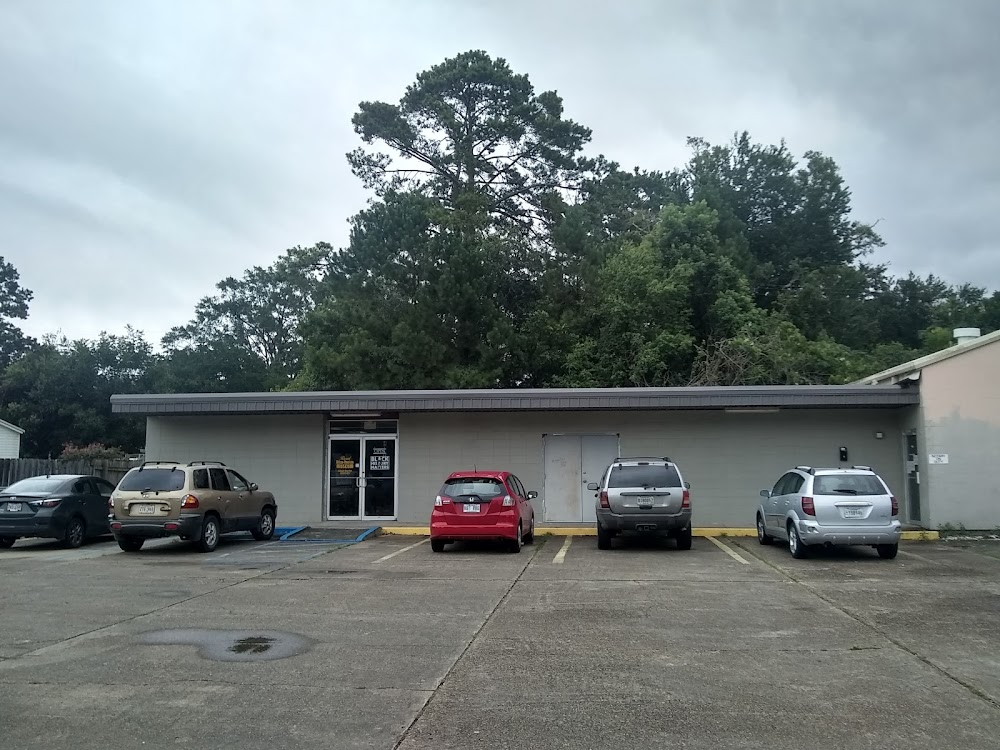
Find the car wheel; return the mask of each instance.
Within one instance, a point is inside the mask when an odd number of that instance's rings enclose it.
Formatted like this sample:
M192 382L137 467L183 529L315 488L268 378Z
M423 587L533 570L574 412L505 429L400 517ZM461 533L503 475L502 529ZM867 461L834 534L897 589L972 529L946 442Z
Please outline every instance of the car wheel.
M692 528L689 526L677 533L676 538L677 548L680 550L690 550L692 547Z
M807 548L802 542L794 523L789 522L788 527L789 550L793 558L800 559L806 558L808 553Z
M519 553L523 545L522 523L519 521L517 528L515 539L510 542L509 547L509 551L512 553Z
M197 544L199 551L209 553L215 550L218 545L220 533L220 529L218 519L213 515L207 515L204 519L200 538Z
M612 535L609 530L605 530L598 521L597 526L597 541L599 550L607 550L611 549L611 543Z
M534 517L532 516L530 521L529 530L527 534L523 538L523 543L527 545L528 544L533 544L534 540Z
M16 537L2 536L4 537L0 537L0 548L4 549L8 549L12 547L16 541Z
M141 550L145 540L141 538L124 536L122 537L118 537L117 542L121 550L128 552L137 552Z
M436 553L440 553L444 552L445 544L444 540L432 539L430 543L432 551Z
M770 545L774 541L773 537L766 533L766 529L763 517L758 514L756 522L757 528L757 536L759 544L764 545Z
M878 554L881 559L894 559L898 553L898 543L891 544L880 544L875 546Z
M65 531L63 541L65 547L72 548L79 548L85 540L86 530L84 520L74 515L69 521Z
M262 512L258 523L258 527L251 532L254 539L258 541L265 541L272 538L275 530L275 514L273 510L269 508L265 508Z

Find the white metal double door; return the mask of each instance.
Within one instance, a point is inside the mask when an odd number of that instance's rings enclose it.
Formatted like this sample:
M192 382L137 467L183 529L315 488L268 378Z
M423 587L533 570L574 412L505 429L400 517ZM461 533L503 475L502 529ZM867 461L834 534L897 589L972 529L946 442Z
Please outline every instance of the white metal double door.
M544 480L543 517L546 522L577 522L588 523L596 521L595 493L587 488L588 483L599 481L604 471L614 458L619 457L619 436L615 434L552 434L544 436Z

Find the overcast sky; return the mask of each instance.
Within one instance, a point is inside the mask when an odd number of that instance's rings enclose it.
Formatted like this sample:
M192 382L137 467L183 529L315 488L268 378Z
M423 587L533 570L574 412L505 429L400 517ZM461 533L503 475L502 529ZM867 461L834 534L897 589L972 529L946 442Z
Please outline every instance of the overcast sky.
M343 156L359 143L349 120L363 98L396 101L418 72L464 50L482 48L529 75L537 90L558 90L568 116L594 129L591 149L628 166L668 170L686 161L685 137L696 134L717 143L746 128L758 142L785 140L796 154L816 149L835 157L853 191L856 219L876 221L888 245L876 256L900 276L911 271L1000 288L1000 43L1000 4L992 0L723 1L697 0L398 0L394 1L274 0L3 0L0 4L0 254L15 265L34 297L25 330L35 336L60 330L70 337L89 337L135 325L156 341L169 327L188 321L196 303L220 279L272 261L287 247L324 241L344 245L348 220L368 199Z

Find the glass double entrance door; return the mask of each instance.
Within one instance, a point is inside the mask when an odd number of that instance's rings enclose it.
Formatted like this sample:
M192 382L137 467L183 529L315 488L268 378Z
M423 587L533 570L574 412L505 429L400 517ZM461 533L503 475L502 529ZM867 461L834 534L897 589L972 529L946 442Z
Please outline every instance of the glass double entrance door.
M330 439L330 468L328 510L328 518L395 519L396 512L397 460L396 450L397 442L395 437L370 436L337 436Z

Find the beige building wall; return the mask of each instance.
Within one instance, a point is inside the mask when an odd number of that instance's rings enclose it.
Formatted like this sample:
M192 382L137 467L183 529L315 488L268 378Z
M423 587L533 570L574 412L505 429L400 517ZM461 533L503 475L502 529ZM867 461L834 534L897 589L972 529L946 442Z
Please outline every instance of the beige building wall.
M278 526L314 524L324 519L326 421L322 414L300 415L153 417L147 419L146 460L173 460L185 462L197 460L218 460L224 462L261 487L274 493L278 504Z
M931 500L927 525L934 530L943 524L962 525L971 530L992 530L1000 526L1000 484L996 477L996 467L1000 459L1000 342L994 342L925 367L921 373L920 384L924 431L921 459L925 461L923 491ZM931 464L928 459L931 454L947 454L948 464Z
M904 459L901 435L902 410L785 410L775 413L728 413L720 411L486 413L437 414L419 413L400 415L399 472L404 479L399 492L399 520L427 524L433 499L449 472L475 468L514 471L529 489L541 493L535 504L537 517L543 518L544 496L543 436L547 433L619 433L622 455L666 455L680 464L686 480L691 481L695 526L753 527L759 489L770 488L785 470L796 465L837 466L840 445L849 448L849 464L869 464L881 473L897 496L902 496Z

